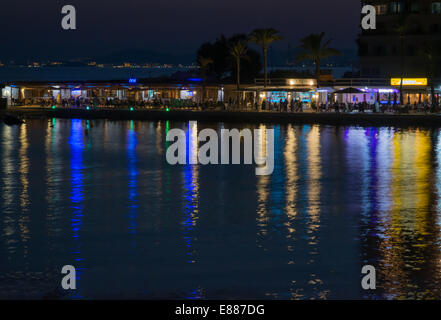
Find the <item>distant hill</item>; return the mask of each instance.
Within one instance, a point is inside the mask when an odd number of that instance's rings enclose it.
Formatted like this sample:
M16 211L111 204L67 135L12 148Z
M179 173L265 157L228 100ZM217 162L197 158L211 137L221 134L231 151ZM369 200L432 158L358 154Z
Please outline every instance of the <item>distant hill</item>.
M194 54L176 54L143 50L123 50L104 55L97 56L92 58L91 60L94 60L100 63L111 64L123 63L126 62L139 64L152 63L158 63L181 64L191 64L194 60Z

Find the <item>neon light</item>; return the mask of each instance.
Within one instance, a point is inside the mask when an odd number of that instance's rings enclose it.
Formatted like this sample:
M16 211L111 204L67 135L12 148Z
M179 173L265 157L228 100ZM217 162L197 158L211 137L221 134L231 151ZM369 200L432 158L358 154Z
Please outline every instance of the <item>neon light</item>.
M134 84L138 83L137 82L137 79L135 78L130 78L129 81L129 83Z
M426 78L404 78L403 81L403 85L410 86L427 86L428 82L428 79ZM391 81L391 85L396 86L402 85L401 84L401 79L399 78L392 78Z

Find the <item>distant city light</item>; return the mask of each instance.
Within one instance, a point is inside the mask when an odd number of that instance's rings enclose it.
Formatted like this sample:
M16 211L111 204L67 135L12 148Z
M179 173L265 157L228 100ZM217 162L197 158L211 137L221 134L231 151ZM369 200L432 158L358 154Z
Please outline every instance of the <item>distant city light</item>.
M137 82L137 79L135 78L130 78L129 81L129 83L134 84L138 83Z

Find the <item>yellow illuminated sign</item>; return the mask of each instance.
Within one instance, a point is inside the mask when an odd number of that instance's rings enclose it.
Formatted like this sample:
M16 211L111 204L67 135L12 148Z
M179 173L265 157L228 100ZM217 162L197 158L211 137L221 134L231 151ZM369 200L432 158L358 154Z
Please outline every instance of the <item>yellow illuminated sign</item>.
M427 86L428 82L427 78L404 78L403 81L403 85L406 86ZM391 85L394 86L400 86L401 82L401 79L399 78L392 78L391 81Z

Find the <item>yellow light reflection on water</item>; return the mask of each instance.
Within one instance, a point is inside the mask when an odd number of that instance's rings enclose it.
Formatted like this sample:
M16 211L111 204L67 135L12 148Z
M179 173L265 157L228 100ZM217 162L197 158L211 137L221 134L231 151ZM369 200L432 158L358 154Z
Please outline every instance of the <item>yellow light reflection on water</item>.
M297 193L298 171L298 166L296 152L297 154L297 141L296 132L294 128L290 125L288 125L286 133L286 139L284 152L285 164L285 178L286 176L285 185L285 190L286 200L285 211L288 216L287 229L289 234L294 232L293 221L297 215L296 200Z
M309 132L307 136L308 162L308 173L309 177L308 190L308 194L309 210L308 210L310 218L310 232L314 231L319 228L320 218L320 208L321 178L322 170L320 152L320 130L319 126L313 126Z
M263 236L267 235L267 227L269 218L268 211L268 204L269 190L270 176L264 175L256 175L257 181L257 217L258 235ZM261 159L262 157L266 157L266 141L267 137L266 132L266 125L262 124L259 128L261 134L259 134L256 140L256 158Z
M430 296L431 292L424 292L418 287L416 279L411 275L424 269L428 262L429 257L425 249L429 243L425 237L429 234L428 229L428 216L430 212L430 203L431 147L431 139L428 131L424 130L402 131L394 132L390 147L391 152L390 179L391 203L390 210L383 215L383 219L379 223L384 231L384 236L379 246L382 256L380 277L384 283L383 287L387 295L396 298L418 298Z
M2 173L3 180L1 189L2 193L1 197L2 201L1 205L2 205L4 212L2 212L3 224L3 232L5 236L7 249L9 253L15 253L17 246L17 241L14 236L17 232L16 219L16 214L10 210L14 203L14 192L12 192L15 182L13 178L16 171L14 157L12 154L14 147L12 143L13 139L12 128L8 126L3 126L2 141L1 140L2 150L2 157L1 161L2 165L0 168L3 172Z
M28 175L29 171L29 159L27 153L29 145L28 141L27 132L27 127L25 123L20 126L20 134L19 139L20 143L19 156L19 171L21 186L22 190L20 196L20 204L22 212L19 220L19 224L21 237L23 242L27 242L30 236L29 227L29 217L28 213L29 209L29 179ZM23 245L26 252L27 250L27 245Z
M431 147L431 140L428 132L426 131L417 130L415 142L415 152L414 156L415 160L416 182L415 184L416 190L415 189L416 200L416 228L419 235L427 235L427 215L429 211L430 203L430 187L429 183L431 167L430 159Z

